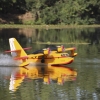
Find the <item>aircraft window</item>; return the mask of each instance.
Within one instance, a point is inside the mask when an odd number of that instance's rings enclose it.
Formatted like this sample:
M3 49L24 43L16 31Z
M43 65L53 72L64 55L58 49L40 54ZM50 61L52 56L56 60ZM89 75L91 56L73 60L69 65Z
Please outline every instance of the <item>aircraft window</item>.
M70 56L68 54L61 54L62 57Z

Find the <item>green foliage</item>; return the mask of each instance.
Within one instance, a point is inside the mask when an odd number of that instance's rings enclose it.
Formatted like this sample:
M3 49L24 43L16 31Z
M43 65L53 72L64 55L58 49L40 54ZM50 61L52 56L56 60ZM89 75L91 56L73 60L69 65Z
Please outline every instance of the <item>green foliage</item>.
M24 13L28 11L31 11L33 14L35 18L35 24L65 24L69 25L70 24L81 25L88 24L93 24L100 23L100 1L98 0L87 0L89 1L83 0L52 0L21 0L0 0L0 12L5 14L8 13Z
M32 20L28 20L30 21L24 21L23 24L28 25L34 25L34 21Z

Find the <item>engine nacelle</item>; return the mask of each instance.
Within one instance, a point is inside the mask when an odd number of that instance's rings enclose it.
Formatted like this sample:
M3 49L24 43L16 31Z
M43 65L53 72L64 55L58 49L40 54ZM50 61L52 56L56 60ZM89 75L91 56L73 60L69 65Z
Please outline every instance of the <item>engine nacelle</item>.
M65 49L63 45L59 46L57 46L57 52L59 53L64 52L64 48Z
M46 48L48 49L43 49L43 54L45 55L49 55L51 50L49 49L51 48Z

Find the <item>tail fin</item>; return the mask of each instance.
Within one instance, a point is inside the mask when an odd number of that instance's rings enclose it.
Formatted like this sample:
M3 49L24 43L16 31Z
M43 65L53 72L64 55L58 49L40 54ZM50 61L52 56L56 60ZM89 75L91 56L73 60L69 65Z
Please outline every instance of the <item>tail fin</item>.
M10 38L9 41L11 51L11 55L14 57L20 57L27 56L26 52L25 52L21 46L15 38Z

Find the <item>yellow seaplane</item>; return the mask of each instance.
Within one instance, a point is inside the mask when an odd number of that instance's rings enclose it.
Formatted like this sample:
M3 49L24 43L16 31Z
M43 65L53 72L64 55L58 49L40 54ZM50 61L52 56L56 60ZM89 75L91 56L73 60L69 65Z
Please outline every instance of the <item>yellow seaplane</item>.
M18 66L24 66L28 65L32 63L45 64L56 65L60 65L69 64L73 62L74 58L77 54L78 53L73 52L77 49L74 47L70 48L66 48L62 45L60 46L50 47L36 51L31 54L28 55L25 51L26 50L30 48L22 48L21 46L15 38L10 38L9 41L10 47L10 51L5 51L6 53L11 52L12 57L16 60L20 61L22 63ZM71 51L70 52L70 53L67 52Z
M39 82L43 82L45 84L49 84L50 86L51 82L53 84L57 83L59 85L63 85L65 82L70 81L75 81L77 76L77 72L75 70L68 67L60 66L59 67L55 66L44 66L46 67L40 66L25 66L23 67L18 67L13 71L11 75L10 80L9 90L14 91L15 91L19 88L20 88L21 83L25 82L24 83L26 84L28 82L33 82L33 80L42 80Z

